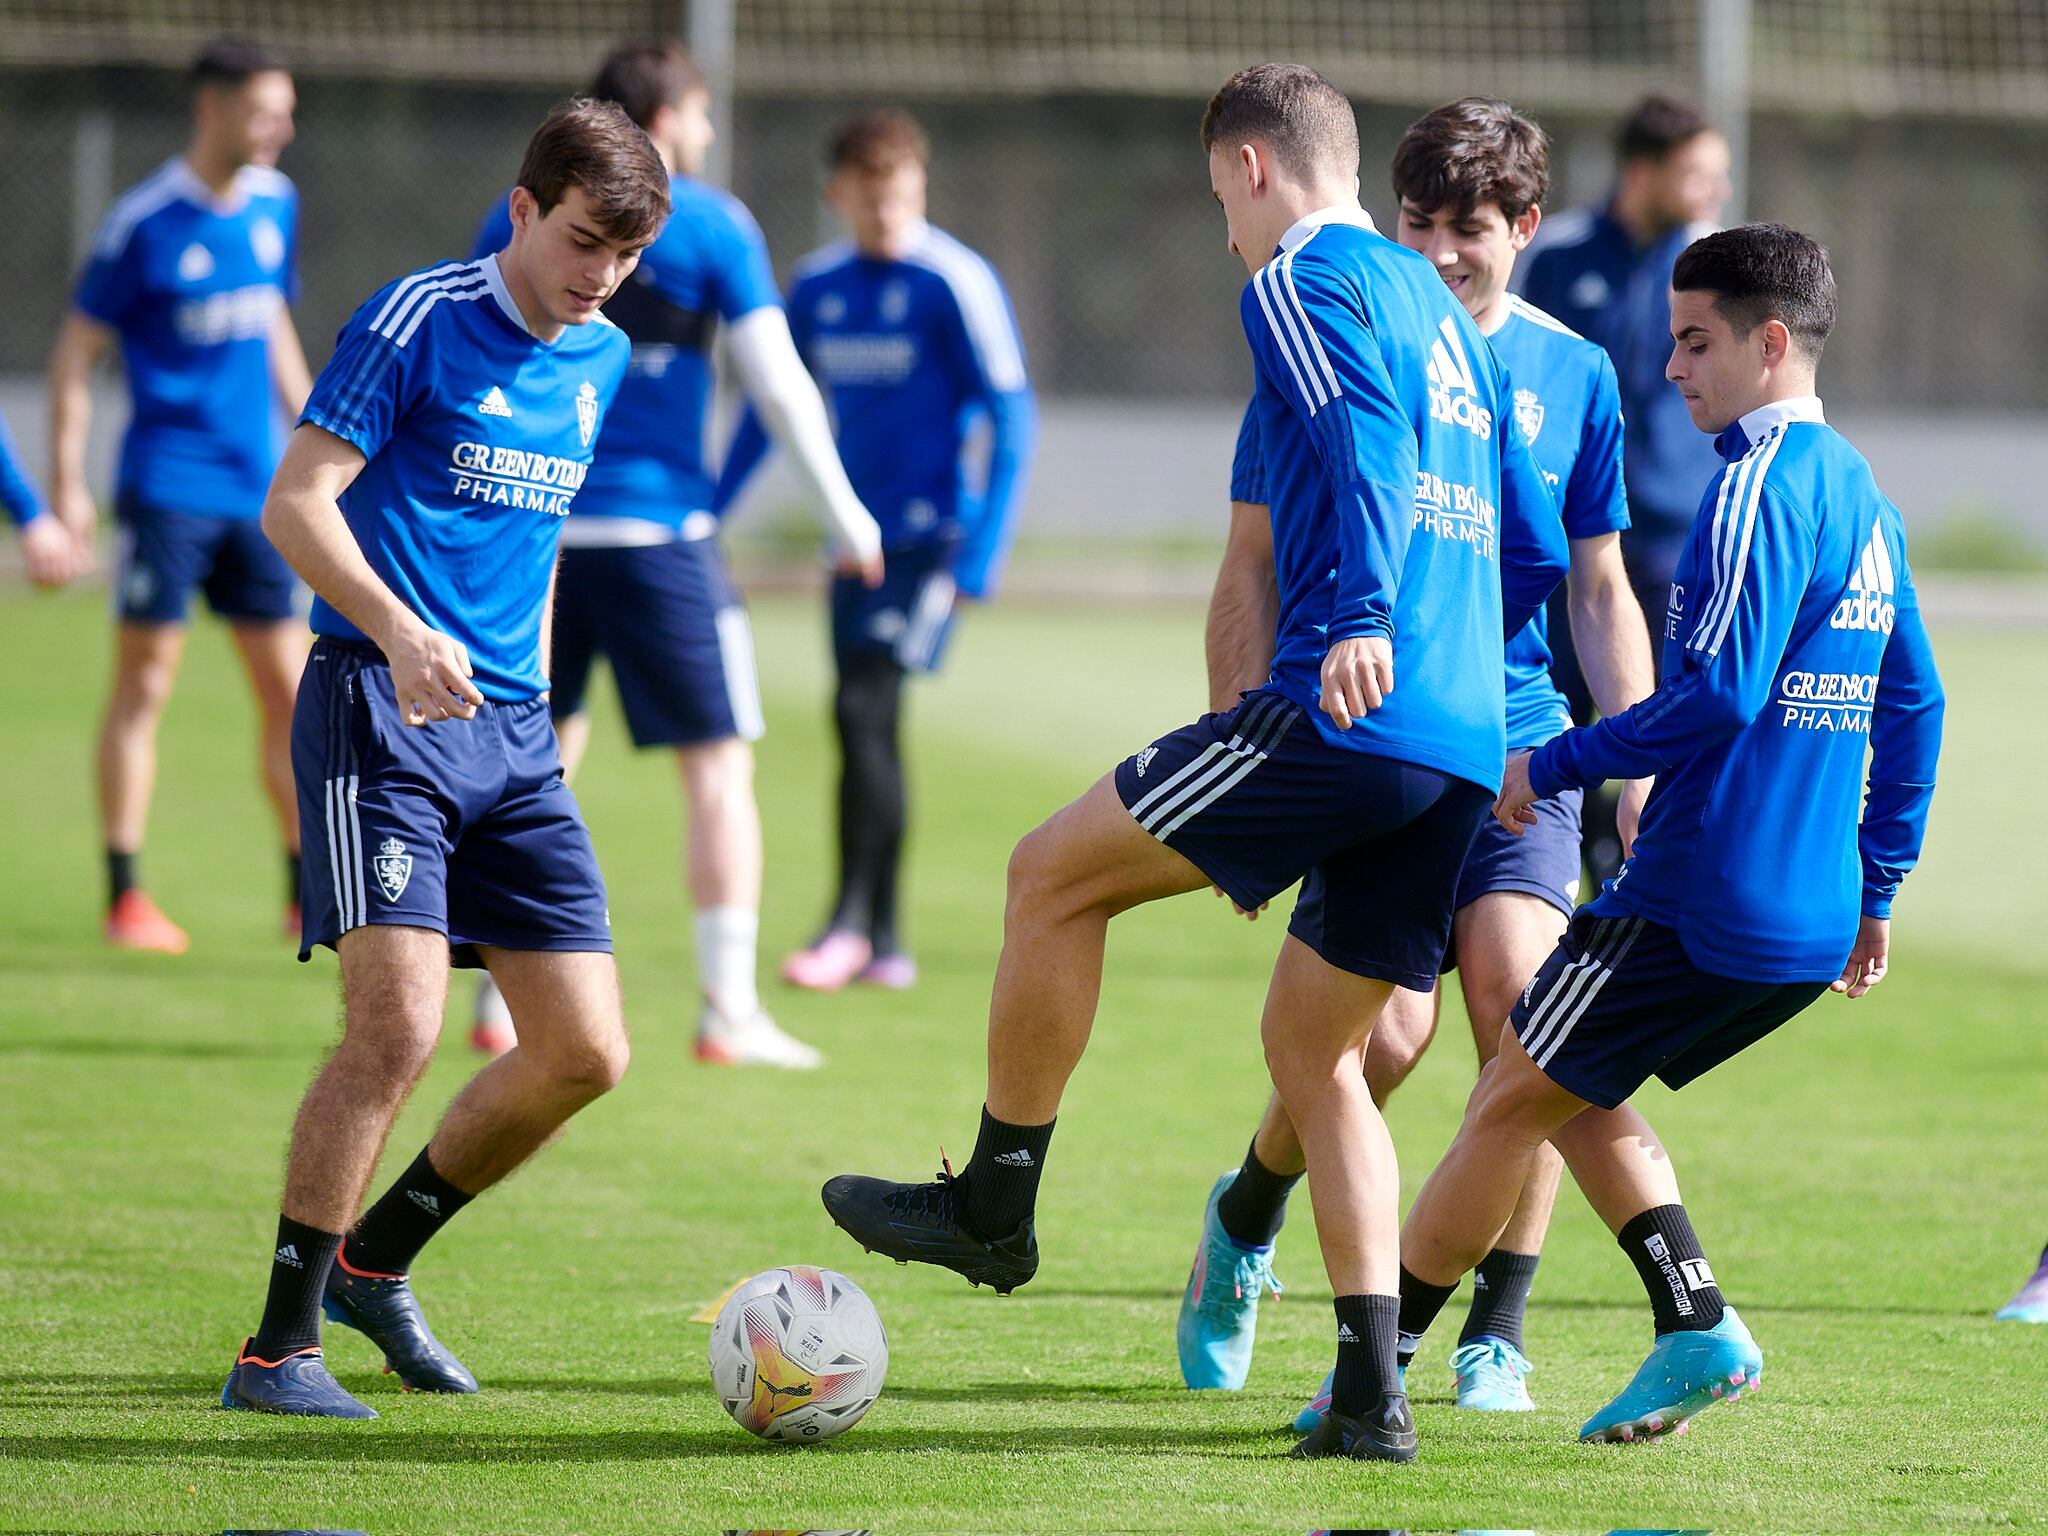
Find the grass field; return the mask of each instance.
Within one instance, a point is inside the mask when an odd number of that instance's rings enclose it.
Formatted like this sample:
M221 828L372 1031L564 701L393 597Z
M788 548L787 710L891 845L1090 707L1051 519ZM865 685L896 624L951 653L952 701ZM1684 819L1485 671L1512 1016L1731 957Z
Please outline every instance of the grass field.
M1954 1530L2048 1526L2048 1330L1990 1322L2048 1230L2043 1154L2048 832L2024 785L2048 752L2039 700L2048 636L1939 633L1951 732L1927 865L1901 901L1894 975L1867 1003L1833 1002L1679 1098L1653 1088L1641 1101L1674 1149L1710 1258L1768 1354L1768 1388L1659 1448L1580 1448L1572 1432L1632 1369L1650 1335L1637 1280L1586 1208L1567 1190L1531 1313L1535 1415L1457 1415L1444 1369L1459 1301L1415 1373L1424 1460L1409 1468L1287 1463L1283 1424L1327 1365L1330 1306L1304 1205L1280 1245L1286 1297L1267 1306L1250 1387L1235 1396L1179 1391L1171 1330L1204 1190L1237 1157L1265 1091L1254 1022L1280 914L1252 928L1200 896L1118 921L1095 1043L1064 1108L1041 1211L1041 1277L1010 1300L863 1256L827 1224L815 1189L838 1170L922 1177L971 1146L1005 855L1016 835L1199 701L1197 611L1014 607L970 616L948 673L914 700L917 818L910 927L926 980L909 996L769 996L781 1019L832 1056L814 1077L706 1071L687 1058L695 986L675 865L680 807L666 760L628 753L608 711L581 790L607 871L637 1052L633 1073L536 1165L455 1222L415 1271L436 1327L487 1385L473 1400L401 1397L358 1336L330 1337L334 1369L386 1417L350 1426L222 1414L213 1406L233 1349L260 1306L283 1141L295 1101L335 1030L332 957L296 966L281 939L275 839L250 775L247 709L218 627L201 625L167 728L147 880L195 941L180 960L112 955L99 946L88 744L108 643L98 596L0 599L0 850L0 1528L122 1530L325 1525L381 1532L836 1526L917 1529L1448 1527ZM753 1442L710 1395L696 1310L744 1274L798 1260L839 1266L870 1291L892 1330L892 1381L866 1423L825 1447L791 1451ZM814 606L779 600L756 609L771 728L760 762L771 869L763 945L771 960L818 917L826 881L825 649ZM1448 1141L1471 1071L1462 1022L1449 1016L1437 1049L1391 1112L1410 1188ZM412 1155L472 1063L454 1029L386 1157L385 1177Z

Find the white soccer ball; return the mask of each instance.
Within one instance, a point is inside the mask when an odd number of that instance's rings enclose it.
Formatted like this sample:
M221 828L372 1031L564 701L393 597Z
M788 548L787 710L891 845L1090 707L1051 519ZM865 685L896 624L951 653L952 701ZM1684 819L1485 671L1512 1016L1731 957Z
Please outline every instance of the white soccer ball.
M859 1421L881 1392L888 1364L887 1332L872 1302L853 1282L832 1270L800 1265L766 1271L744 1282L725 1302L713 1326L708 1351L715 1392L734 1421L765 1440L789 1443L816 1442L835 1436Z

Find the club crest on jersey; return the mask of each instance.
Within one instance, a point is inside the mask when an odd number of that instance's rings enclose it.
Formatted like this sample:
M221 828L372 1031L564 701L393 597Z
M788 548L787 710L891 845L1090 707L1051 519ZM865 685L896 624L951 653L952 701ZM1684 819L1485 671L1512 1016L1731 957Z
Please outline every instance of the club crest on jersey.
M590 445L597 427L598 411L597 393L593 385L587 380L582 383L577 394L575 404L582 445L586 447Z
M375 872L387 901L397 902L408 885L413 866L413 859L401 841L395 838L387 838L379 847L374 863Z
M1517 389L1514 393L1514 407L1516 420L1528 442L1533 445L1541 432L1545 413L1543 404L1534 392L1526 389Z
M900 281L891 283L882 291L879 301L879 314L884 324L899 325L907 315L909 304L908 286Z
M177 275L182 282L201 282L214 274L216 264L211 253L204 245L196 242L187 246L180 255L177 265Z

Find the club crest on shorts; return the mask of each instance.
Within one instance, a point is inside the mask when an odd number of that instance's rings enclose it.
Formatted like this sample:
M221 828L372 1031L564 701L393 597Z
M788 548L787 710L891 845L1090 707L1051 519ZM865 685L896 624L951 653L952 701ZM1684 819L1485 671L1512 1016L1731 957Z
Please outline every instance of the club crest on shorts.
M597 426L598 410L597 394L593 384L586 380L580 386L575 403L582 445L588 447L591 443Z
M387 901L396 902L407 887L414 862L402 841L389 837L379 847L374 863L375 872Z
M1514 393L1514 410L1516 420L1528 442L1533 444L1540 433L1544 421L1545 409L1538 396L1533 391L1518 388Z

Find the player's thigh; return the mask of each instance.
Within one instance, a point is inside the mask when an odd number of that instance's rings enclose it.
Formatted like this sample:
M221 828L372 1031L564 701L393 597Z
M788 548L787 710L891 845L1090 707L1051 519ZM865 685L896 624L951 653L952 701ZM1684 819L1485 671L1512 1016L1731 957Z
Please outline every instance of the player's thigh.
M483 946L478 951L518 1024L520 1049L555 1077L588 1082L600 1088L613 1087L626 1070L630 1052L616 965L611 953L584 951L525 951Z
M440 931L422 927L380 924L360 926L338 936L335 943L340 965L345 1041L386 1061L396 1070L422 1068L438 1039L444 1015L449 969L448 941Z
M291 709L305 663L309 642L306 627L295 618L278 621L237 620L229 628L255 696L267 714L282 715Z
M1493 891L1460 908L1453 919L1453 941L1463 995L1481 1064L1496 1053L1509 1013L1556 946L1569 917L1548 899L1519 891Z
M1530 1056L1512 1031L1503 1033L1497 1055L1483 1067L1468 1106L1465 1130L1506 1133L1530 1142L1541 1141L1587 1109L1588 1101L1546 1074Z
M1426 994L1400 987L1393 988L1385 1008L1374 1027L1366 1046L1365 1069L1368 1085L1376 1101L1383 1103L1414 1069L1432 1041L1439 1022L1441 987Z
M1388 981L1351 972L1327 961L1291 932L1283 941L1270 982L1260 1027L1268 1066L1277 1086L1305 1080L1326 1080L1338 1072L1358 1072L1364 1069L1363 1048L1384 1015L1395 988Z
M1013 910L1049 910L1064 915L1096 908L1116 914L1142 903L1201 889L1209 879L1182 855L1145 832L1125 807L1112 775L1106 774L1084 793L1025 836L1016 846L1009 865L1009 899Z
M755 763L752 743L735 735L676 749L677 765L692 815L718 814L751 806Z

